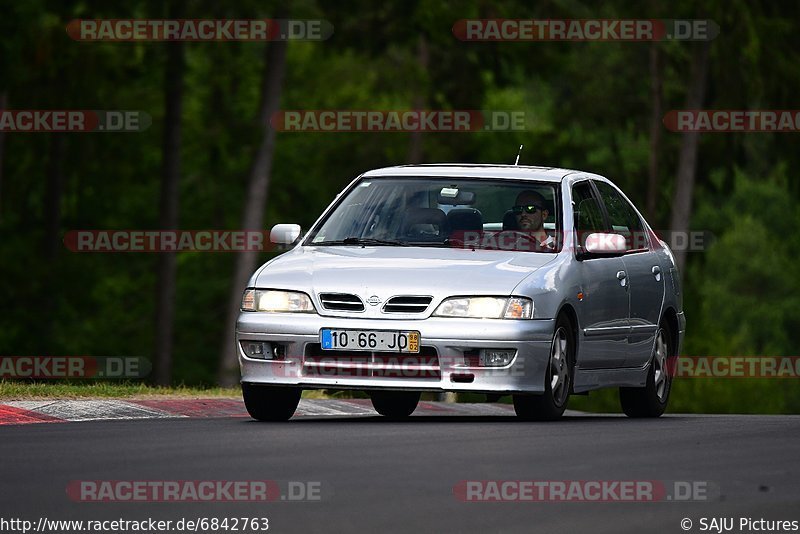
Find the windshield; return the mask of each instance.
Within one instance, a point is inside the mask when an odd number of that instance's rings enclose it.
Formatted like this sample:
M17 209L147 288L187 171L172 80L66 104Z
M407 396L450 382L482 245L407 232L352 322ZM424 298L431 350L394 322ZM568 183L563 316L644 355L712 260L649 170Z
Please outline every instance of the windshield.
M318 246L346 246L350 245L460 247L483 249L507 249L536 252L556 252L561 248L557 238L560 233L560 208L555 184L542 182L462 178L434 178L430 177L408 178L381 177L362 179L341 199L330 213L309 233L304 244Z

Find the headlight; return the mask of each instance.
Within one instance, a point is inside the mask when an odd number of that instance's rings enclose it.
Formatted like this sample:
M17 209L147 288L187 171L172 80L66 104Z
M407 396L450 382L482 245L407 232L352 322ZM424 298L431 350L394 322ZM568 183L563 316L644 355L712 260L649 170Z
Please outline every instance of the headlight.
M315 309L310 299L306 294L299 292L268 290L250 289L246 289L243 295L241 310L245 311L278 312L314 313Z
M505 298L501 297L455 297L449 298L442 302L433 314L435 316L447 317L509 319L528 319L532 317L533 303L531 299L518 297Z

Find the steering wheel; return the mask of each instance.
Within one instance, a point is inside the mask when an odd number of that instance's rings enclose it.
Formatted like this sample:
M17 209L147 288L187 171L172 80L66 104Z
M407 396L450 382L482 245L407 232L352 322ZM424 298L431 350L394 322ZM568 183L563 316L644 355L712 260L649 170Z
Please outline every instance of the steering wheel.
M532 250L547 250L547 247L539 242L539 240L533 235L529 233L519 230L508 230L507 232L513 233L515 239L519 240L519 238L524 238L527 242L532 244Z

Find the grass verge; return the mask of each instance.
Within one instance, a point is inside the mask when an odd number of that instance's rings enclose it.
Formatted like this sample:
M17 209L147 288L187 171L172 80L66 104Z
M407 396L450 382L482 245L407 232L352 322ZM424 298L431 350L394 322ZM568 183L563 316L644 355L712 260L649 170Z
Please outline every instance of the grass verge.
M168 387L153 386L141 383L109 382L26 382L1 380L0 385L0 400L60 399L101 398L139 398L162 397L197 398L217 397L222 398L241 398L241 390L238 386L233 388L211 387L207 388L182 386Z

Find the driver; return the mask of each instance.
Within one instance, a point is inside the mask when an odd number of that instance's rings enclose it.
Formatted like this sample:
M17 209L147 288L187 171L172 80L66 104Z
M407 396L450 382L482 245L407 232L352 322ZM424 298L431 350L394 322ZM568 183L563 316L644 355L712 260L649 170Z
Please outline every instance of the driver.
M549 211L546 207L546 200L540 193L530 190L524 190L516 197L515 205L511 208L516 219L518 229L520 230L535 240L541 248L551 250L555 248L555 240L544 230L544 222L549 215Z

